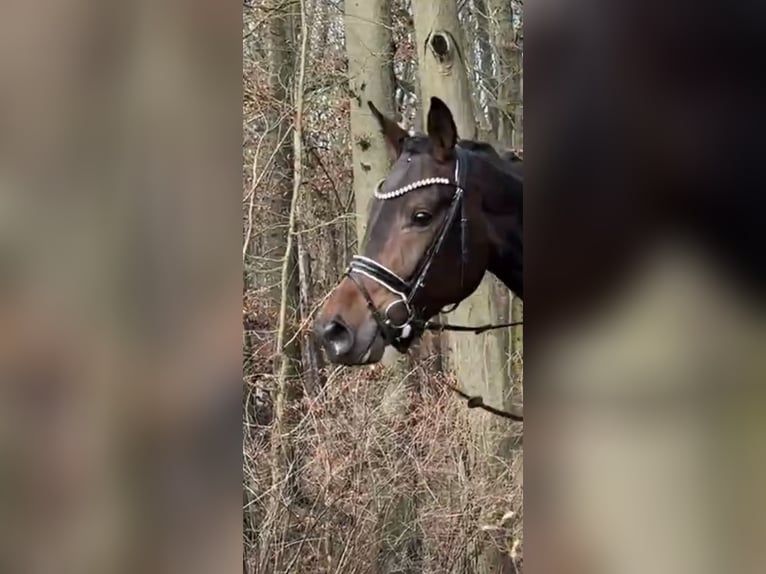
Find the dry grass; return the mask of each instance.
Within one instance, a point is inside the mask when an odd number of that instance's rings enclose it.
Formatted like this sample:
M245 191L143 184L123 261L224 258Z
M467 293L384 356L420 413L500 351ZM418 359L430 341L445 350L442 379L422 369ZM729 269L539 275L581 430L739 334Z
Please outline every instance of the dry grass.
M390 396L391 384L382 368L339 370L317 397L305 398L294 413L296 422L288 438L295 450L294 464L281 484L272 484L269 444L271 427L246 420L245 457L245 548L247 572L259 573L304 572L374 573L382 559L403 565L415 559L421 572L475 572L478 558L492 547L501 554L515 554L521 535L521 450L510 448L510 456L487 457L486 444L511 444L516 427L504 422L483 420L492 415L467 410L461 401L423 373L413 373L404 384L408 409L393 409L397 414L385 413L386 396ZM487 427L496 427L496 441L487 436ZM394 514L398 520L385 519Z

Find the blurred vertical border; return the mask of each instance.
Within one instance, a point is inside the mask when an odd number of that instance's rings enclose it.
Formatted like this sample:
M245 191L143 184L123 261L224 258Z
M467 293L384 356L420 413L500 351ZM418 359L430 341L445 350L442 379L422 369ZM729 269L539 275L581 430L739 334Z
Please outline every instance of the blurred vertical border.
M764 303L766 232L763 167L765 11L756 3L558 1L527 2L525 66L525 447L525 571L532 573L686 573L762 572L764 568L766 437L766 381Z
M241 148L241 5L211 1L141 0L134 2L74 0L56 3L10 2L0 7L0 573L225 572L241 568L242 289Z

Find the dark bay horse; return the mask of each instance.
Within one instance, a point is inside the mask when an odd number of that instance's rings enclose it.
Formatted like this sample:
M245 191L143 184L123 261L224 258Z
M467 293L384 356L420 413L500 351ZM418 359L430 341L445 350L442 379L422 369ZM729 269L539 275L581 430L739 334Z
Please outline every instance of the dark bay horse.
M350 365L372 364L380 360L387 344L404 353L422 333L427 321L447 306L456 305L475 291L487 271L495 275L516 295L523 298L522 267L522 175L520 157L512 155L501 156L490 144L459 139L452 113L444 102L432 97L427 117L427 133L412 136L367 102L379 124L388 148L395 162L387 178L380 183L374 193L364 243L363 256L354 256L342 279L323 307L314 327L332 363Z

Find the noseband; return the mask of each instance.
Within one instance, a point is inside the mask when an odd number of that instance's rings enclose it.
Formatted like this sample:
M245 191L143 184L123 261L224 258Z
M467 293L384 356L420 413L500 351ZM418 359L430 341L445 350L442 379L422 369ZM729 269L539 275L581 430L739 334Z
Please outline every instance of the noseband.
M417 315L412 303L426 283L427 275L433 262L443 245L460 212L461 252L461 286L463 282L463 268L467 260L467 217L464 197L468 166L468 150L455 146L456 160L454 180L442 177L421 179L389 192L381 192L382 180L373 194L376 199L387 200L399 197L411 191L435 185L449 185L455 188L447 213L438 232L425 252L416 270L409 279L404 279L382 264L370 258L358 255L353 256L344 276L349 277L361 292L377 324L386 343L403 352L407 349L416 330L423 332L427 321ZM369 292L357 275L363 275L398 297L381 312L376 306ZM390 312L396 305L403 305L407 313L407 319L399 324L390 318Z

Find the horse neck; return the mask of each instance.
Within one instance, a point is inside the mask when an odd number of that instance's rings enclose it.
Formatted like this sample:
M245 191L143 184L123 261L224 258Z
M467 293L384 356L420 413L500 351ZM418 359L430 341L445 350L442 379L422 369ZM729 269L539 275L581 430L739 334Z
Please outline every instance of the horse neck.
M523 209L522 183L521 179L509 173L501 172L492 165L486 173L491 173L491 177L482 176L478 186L481 190L483 214L487 225L490 248L490 258L487 270L498 278L516 295L523 298L523 283L522 279L523 257L522 219Z

